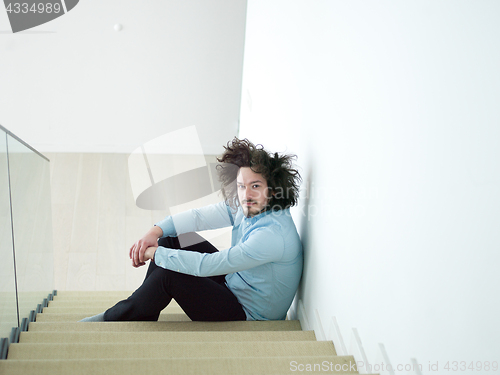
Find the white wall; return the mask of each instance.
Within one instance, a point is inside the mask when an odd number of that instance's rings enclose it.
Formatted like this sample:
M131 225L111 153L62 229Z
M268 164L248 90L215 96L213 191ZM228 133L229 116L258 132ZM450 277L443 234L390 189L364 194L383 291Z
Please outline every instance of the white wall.
M357 327L370 360L375 361L377 343L383 342L393 365L408 364L414 356L423 367L423 374L451 373L443 369L447 361L498 361L500 329L499 235L500 133L500 69L500 3L493 1L303 1L251 1L248 8L240 134L275 151L297 152L305 181L301 207L294 212L305 247L306 261L300 295L310 318L317 308L326 330L332 316L336 316L345 339L349 341L351 327ZM429 363L438 363L439 371L429 371Z
M246 0L159 0L144 2L128 0L84 0L63 16L25 32L12 34L5 9L0 9L0 124L40 151L47 152L106 152L129 153L142 144L172 131L189 126L196 126L206 155L221 153L221 146L237 134L239 113L246 7ZM182 152L173 141L165 147L170 153ZM113 29L116 23L124 26L120 32Z

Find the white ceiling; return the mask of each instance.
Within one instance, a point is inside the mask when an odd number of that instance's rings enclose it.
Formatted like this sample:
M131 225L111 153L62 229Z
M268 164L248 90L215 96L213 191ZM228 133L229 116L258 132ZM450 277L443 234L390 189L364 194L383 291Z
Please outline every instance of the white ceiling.
M142 144L181 128L195 125L204 153L209 154L221 153L221 146L238 133L245 32L246 0L158 0L143 2L128 0L84 0L63 16L26 32L11 34L6 13L0 12L0 124L42 152L131 152ZM182 152L182 148L173 142L165 145L165 151L171 153ZM115 24L122 24L122 31L114 31Z

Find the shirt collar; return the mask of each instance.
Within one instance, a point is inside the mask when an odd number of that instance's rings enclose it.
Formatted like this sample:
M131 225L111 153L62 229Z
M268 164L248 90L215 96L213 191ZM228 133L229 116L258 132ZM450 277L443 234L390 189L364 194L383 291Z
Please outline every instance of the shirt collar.
M268 210L263 212L262 212L257 215L253 217L248 217L244 216L244 221L249 224L253 224L259 220L265 217L273 212L272 210Z

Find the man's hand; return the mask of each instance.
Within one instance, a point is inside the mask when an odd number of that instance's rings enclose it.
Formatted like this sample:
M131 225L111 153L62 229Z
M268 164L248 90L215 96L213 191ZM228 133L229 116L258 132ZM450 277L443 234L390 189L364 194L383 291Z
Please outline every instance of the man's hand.
M153 260L154 258L155 253L158 247L159 246L155 246L151 247L148 247L145 252L144 255L144 262L145 262L149 260Z
M155 226L150 230L139 240L130 248L129 256L132 261L132 265L137 268L145 264L146 261L154 258L155 251L158 246L158 240L163 234L162 228ZM148 253L146 256L146 251Z

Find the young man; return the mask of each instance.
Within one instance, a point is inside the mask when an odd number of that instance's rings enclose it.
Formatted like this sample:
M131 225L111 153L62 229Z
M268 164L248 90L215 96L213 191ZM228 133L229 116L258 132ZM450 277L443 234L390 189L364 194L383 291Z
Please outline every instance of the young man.
M135 268L142 266L151 260L144 283L127 299L118 303L104 313L82 320L89 321L158 320L160 312L174 298L191 320L206 321L251 320L283 320L297 290L302 271L303 257L301 242L288 208L297 204L300 175L292 166L293 155L270 154L259 145L255 146L250 141L235 139L226 146L218 167L224 202L170 216L159 222L130 248L129 255ZM231 247L220 252L193 231L214 229L233 226ZM181 236L188 236L196 244L182 248L179 241Z

